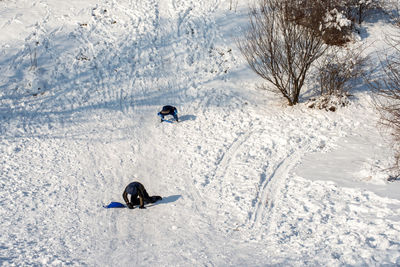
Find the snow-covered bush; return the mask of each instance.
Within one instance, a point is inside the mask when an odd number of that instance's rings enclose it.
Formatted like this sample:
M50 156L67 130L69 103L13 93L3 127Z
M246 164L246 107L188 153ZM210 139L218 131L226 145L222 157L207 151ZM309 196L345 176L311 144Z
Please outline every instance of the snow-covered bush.
M330 45L343 45L351 40L351 35L354 28L354 24L357 22L361 24L369 10L380 7L380 0L298 0L296 1L291 1L288 6L287 9L288 18L302 25L313 29L316 31L320 31L326 43Z
M308 100L306 104L308 108L318 109L323 110L335 112L338 108L346 106L350 104L349 95L347 94L341 94L339 95L325 95L317 97L314 97Z
M330 11L327 11L320 26L320 30L323 31L327 29L335 29L341 32L343 28L350 27L351 25L351 21L341 12L335 8Z
M350 17L348 17L347 7L349 6L348 2L352 0L299 0L290 2L287 8L287 18L299 24L309 28L322 35L325 42L330 45L342 45L350 40L350 34L353 27L353 23Z
M352 26L352 21L346 17L343 11L339 11L336 7L331 10L328 10L324 15L320 24L319 28L326 43L332 45L342 45L350 41L350 37Z

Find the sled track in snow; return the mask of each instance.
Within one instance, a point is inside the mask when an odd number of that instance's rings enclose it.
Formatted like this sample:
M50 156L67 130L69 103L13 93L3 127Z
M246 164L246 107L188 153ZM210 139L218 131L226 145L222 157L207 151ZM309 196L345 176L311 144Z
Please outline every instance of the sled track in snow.
M295 168L299 161L304 155L308 150L309 146L298 150L288 155L280 161L274 169L272 173L268 178L264 180L259 189L258 199L255 210L249 219L249 223L248 224L250 229L255 229L261 231L263 230L261 228L264 222L268 223L272 217L274 212L274 207L278 206L281 199L282 189L286 183L289 173Z
M248 125L240 125L241 129L231 143L225 146L222 154L214 163L216 167L213 176L208 177L203 184L214 194L218 195L214 212L219 213L223 210L225 205L229 205L233 209L237 209L238 214L225 214L224 223L236 228L244 222L243 226L248 229L251 236L255 236L269 228L270 221L283 198L284 190L289 176L304 155L309 151L311 146L316 145L313 140L308 138L298 140L296 133L287 137L287 141L282 141L281 133L273 128L268 131L259 128L257 123ZM289 147L286 142L300 142L297 147L287 151ZM247 211L247 217L243 218ZM242 193L246 194L244 199Z
M233 158L240 148L249 138L253 133L255 131L250 131L252 132L243 133L236 138L227 149L222 156L220 160L216 163L217 167L215 171L215 176L214 174L213 180L218 181L223 181L227 171ZM207 181L205 185L207 185L211 181Z

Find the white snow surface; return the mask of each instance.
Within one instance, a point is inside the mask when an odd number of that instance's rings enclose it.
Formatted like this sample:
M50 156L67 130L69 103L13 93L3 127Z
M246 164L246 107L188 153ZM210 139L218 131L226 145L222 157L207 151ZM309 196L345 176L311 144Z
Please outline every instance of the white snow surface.
M387 182L394 154L389 133L378 124L379 116L372 104L373 94L364 87L354 86L352 104L335 112L308 109L303 103L289 108L277 97L255 88L261 81L249 70L235 43L247 21L247 2L240 2L236 10L229 10L230 0L1 0L0 5L0 223L0 266L9 266L263 266L400 266L400 181ZM164 200L144 210L104 209L103 205L113 201L123 202L122 192L127 184L135 180L143 183L150 195L162 195ZM374 65L385 45L381 40L383 32L395 30L383 19L374 19L362 25L362 34L358 42L367 44ZM177 124L161 123L156 114L166 103L178 107L181 122Z

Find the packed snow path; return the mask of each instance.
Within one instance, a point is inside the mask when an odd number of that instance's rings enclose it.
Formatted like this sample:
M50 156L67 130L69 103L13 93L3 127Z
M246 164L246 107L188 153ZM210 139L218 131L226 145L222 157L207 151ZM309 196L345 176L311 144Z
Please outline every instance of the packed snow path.
M310 179L299 174L304 162L313 152L328 155L340 144L354 138L374 142L376 149L370 149L370 142L356 143L364 153L357 158L362 163L344 173L344 180L360 180L377 175L376 164L390 154L376 127L376 115L368 105L369 95L359 91L357 103L334 114L308 110L303 106L291 108L264 101L264 92L252 92L256 79L247 69L234 44L240 26L246 17L244 8L236 12L229 11L229 1L196 0L136 1L131 0L73 1L0 1L0 28L11 36L2 40L0 84L1 221L2 231L0 237L1 265L145 266L152 264L163 266L217 266L322 265L326 266L400 264L400 201L357 187L342 187L329 181ZM112 201L121 201L123 188L133 180L140 180L150 193L164 196L164 201L145 210L103 209L102 205ZM177 105L181 120L179 124L160 123L156 114L163 104ZM22 33L13 36L13 29Z

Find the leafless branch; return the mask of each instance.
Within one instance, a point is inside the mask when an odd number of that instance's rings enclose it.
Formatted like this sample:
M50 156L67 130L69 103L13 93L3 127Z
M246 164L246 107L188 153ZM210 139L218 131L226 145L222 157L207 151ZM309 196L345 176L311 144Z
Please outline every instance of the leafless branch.
M287 100L289 105L294 105L298 103L300 93L305 81L306 76L313 62L321 56L325 50L325 46L320 34L312 29L301 25L290 19L289 7L293 4L290 0L259 0L256 5L252 7L249 13L249 17L250 25L244 39L238 41L238 45L241 52L247 61L251 69L262 78L269 82L273 85L272 91L282 94Z

